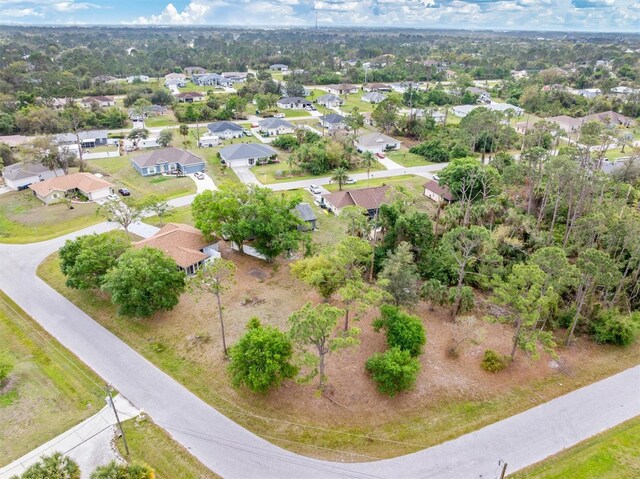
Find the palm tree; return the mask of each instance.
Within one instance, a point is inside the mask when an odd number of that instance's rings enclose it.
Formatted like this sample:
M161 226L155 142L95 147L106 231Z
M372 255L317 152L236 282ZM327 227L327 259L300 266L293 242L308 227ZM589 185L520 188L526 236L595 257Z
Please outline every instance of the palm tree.
M376 161L374 156L372 152L370 151L365 151L362 157L362 161L364 165L367 169L367 181L369 181L370 175L370 171L371 167L374 163Z
M348 171L345 167L339 167L334 170L334 176L330 179L333 181L337 182L339 187L339 191L341 191L344 183L349 180Z

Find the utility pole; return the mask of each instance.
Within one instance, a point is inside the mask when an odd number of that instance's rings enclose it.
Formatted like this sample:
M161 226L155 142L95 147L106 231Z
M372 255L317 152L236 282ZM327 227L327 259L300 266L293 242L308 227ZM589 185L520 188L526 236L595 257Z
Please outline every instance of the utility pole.
M109 384L106 384L106 390L108 398L107 399L112 408L121 434L123 439L123 442L125 447L126 455L129 456L129 450L125 434L120 421L119 416L112 397L111 388Z

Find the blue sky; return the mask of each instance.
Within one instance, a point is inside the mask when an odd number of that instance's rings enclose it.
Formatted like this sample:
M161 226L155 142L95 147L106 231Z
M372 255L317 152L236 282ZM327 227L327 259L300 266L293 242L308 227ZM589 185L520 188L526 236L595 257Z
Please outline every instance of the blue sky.
M505 29L612 31L640 32L640 0L171 0L0 0L0 23L51 24L136 24L151 25L158 24L244 25L248 26L275 25L309 26L314 24L316 8L320 26L388 26Z

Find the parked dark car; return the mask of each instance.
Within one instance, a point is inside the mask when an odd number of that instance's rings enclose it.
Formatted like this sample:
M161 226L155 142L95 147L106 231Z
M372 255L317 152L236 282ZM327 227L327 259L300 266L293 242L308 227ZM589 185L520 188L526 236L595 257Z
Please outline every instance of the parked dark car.
M131 193L130 192L127 188L120 188L118 191L119 194L123 196L130 196Z

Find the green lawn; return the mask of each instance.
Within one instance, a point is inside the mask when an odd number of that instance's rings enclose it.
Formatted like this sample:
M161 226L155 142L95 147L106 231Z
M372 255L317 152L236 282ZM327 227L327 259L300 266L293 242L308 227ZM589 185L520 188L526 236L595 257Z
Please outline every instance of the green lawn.
M165 431L148 419L142 421L131 419L122 423L130 453L128 458L121 438L116 442L120 454L131 462L145 463L154 469L156 479L213 479L219 477L208 469L179 444L174 441Z
M118 151L118 147L113 145L103 145L105 146L101 146L92 148L87 148L87 152L89 153L108 152L114 152Z
M342 98L345 98L345 103L341 109L349 114L353 109L354 107L358 107L360 113L367 112L371 112L375 109L376 105L361 100L361 96L367 92L359 92L355 94L350 94L346 96L342 96Z
M18 458L94 414L105 405L101 379L61 345L4 294L0 291L0 353L8 354L15 366L11 376L12 386L8 386L8 391L0 395L0 464L4 465Z
M566 450L553 457L508 477L515 479L611 479L640 477L640 417L635 418Z
M62 204L46 205L36 198L31 190L27 189L19 192L13 192L0 195L0 243L28 243L46 240L72 232L105 220L95 214L97 207L94 203L73 205L73 210Z
M162 222L163 224L170 223L181 223L188 224L193 226L194 224L191 212L191 205L187 206L176 208L168 215L164 217ZM163 226L157 216L153 216L145 218L144 222L152 225L158 227Z
M386 185L405 186L417 193L423 193L423 186L427 179L413 175L404 175L388 178L376 178L374 173L374 177L367 180L362 180L350 185L343 185L342 190L347 190L381 186ZM334 192L339 190L339 186L335 183L324 185L327 190Z
M276 176L276 171L287 171L289 167L285 159L287 154L279 154L281 161L282 162L265 165L256 166L251 169L258 179L258 180L264 184L271 184L275 183L311 179L332 176L331 171L321 175L303 174L299 176L286 176L281 178ZM370 171L372 172L385 170L385 167L378 162L375 162L371 167ZM350 171L351 174L358 173L365 173L367 168L360 168Z
M198 92L206 94L208 90L213 90L211 91L220 90L216 88L211 86L199 86L194 83L190 81L186 81L186 87L178 88L181 93L186 92Z
M286 109L276 108L277 112L280 113L284 114L286 118L295 117L307 117L312 115L309 111L302 109Z
M164 115L151 116L145 119L145 126L149 128L152 127L160 127L177 125L178 123L177 119L172 111L169 111Z
M394 151L386 153L386 156L393 161L403 166L408 167L429 165L433 163L428 161L423 157L419 155L412 153L405 149L398 151Z
M160 175L144 177L137 172L131 165L131 157L142 153L136 151L133 155L120 157L95 160L90 160L89 165L91 170L105 175L105 179L114 183L118 187L123 186L129 189L134 197L142 198L154 195L165 199L169 199L182 196L193 193L197 190L195 184L190 178L179 178L172 176L164 176Z
M619 158L624 157L630 156L632 149L631 147L627 146L624 153L621 150L621 148L610 149L606 151L605 156L609 161L614 160Z

